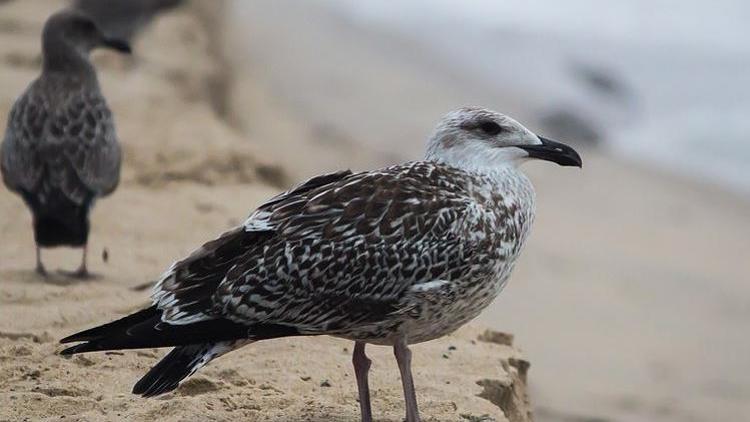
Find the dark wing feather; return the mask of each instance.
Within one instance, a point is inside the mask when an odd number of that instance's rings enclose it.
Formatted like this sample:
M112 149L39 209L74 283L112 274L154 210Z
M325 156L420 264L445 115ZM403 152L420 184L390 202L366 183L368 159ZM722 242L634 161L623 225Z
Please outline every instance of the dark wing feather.
M207 312L213 308L212 298L221 281L240 258L252 248L262 244L275 233L271 228L265 228L260 225L253 226L254 216L272 213L275 208L293 198L343 179L351 175L351 171L346 170L315 177L271 199L259 207L244 226L235 228L223 234L218 238L203 245L184 259L175 263L162 277L154 289L153 299L164 312L164 320L188 322L211 318Z
M462 232L468 223L464 217L472 203L464 186L454 184L461 176L429 163L416 163L390 168L379 172L361 173L300 196L291 197L278 203L262 225L273 228L275 234L259 248L251 249L229 272L215 294L216 314L239 322L287 324L307 333L331 333L382 321L395 313L410 312L409 293L412 287L431 281L457 279L470 271L471 240L463 237Z
M161 322L161 311L153 306L120 319L64 338L60 343L84 342L62 350L60 354L67 355L97 351L183 346L199 343L230 341L241 339L260 340L287 336L300 335L294 328L267 324L254 326L251 333L247 325L224 319L212 319L184 325L174 325Z
M63 152L64 156L84 185L98 196L104 196L114 191L119 182L121 159L121 150L117 140L112 115L104 99L97 91L86 91L77 94L68 99L60 113L52 123L52 131L58 134L62 133L64 147Z
M4 182L9 189L17 193L34 191L39 184L44 168L40 148L41 144L34 141L43 135L48 117L46 107L34 104L35 102L30 94L24 94L14 104L9 115L3 143L0 152L0 163Z
M163 321L174 324L189 324L206 319L225 318L251 326L270 324L294 327L304 333L329 333L380 321L396 313L409 312L408 293L413 286L435 280L460 278L469 270L473 249L461 233L466 226L465 216L472 203L465 186L454 182L463 179L452 170L429 163L412 163L375 172L339 175L293 189L258 208L241 229L236 229L217 241L219 245L235 236L245 239L261 235L260 241L245 242L243 248L230 250L231 262L216 272L206 265L206 271L181 271L196 259L211 262L216 259L214 244L175 266L155 288L154 300L159 308L164 310Z

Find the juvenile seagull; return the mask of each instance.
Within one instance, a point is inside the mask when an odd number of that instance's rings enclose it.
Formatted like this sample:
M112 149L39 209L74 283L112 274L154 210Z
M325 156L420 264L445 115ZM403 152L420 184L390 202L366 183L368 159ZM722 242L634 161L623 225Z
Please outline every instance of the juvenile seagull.
M83 248L83 259L79 268L73 275L83 277L88 275L86 264L86 247L89 230L89 212L95 200L112 192L118 184L121 158L121 152L116 136L112 115L100 90L95 69L88 59L90 51L97 47L105 47L128 53L131 49L125 42L105 37L89 18L77 12L63 11L52 15L45 24L42 37L43 67L41 75L33 81L13 105L1 149L0 165L4 182L10 190L21 195L32 213L36 245L37 273L46 274L41 258L40 247L70 246Z
M449 113L440 121L428 142L425 160L359 173L346 171L318 176L269 200L252 213L244 224L203 245L186 258L173 264L153 288L153 306L113 322L66 337L62 342L85 342L62 351L64 355L93 351L176 346L134 386L133 393L148 397L174 390L178 383L214 358L255 341L296 335L330 335L354 340L353 364L359 392L362 421L371 422L366 343L392 346L400 370L406 404L406 420L412 422L419 420L408 345L428 341L449 334L478 315L503 288L528 234L534 215L534 190L517 166L534 157L567 166L581 166L581 158L571 147L537 136L508 116L480 108L464 108Z

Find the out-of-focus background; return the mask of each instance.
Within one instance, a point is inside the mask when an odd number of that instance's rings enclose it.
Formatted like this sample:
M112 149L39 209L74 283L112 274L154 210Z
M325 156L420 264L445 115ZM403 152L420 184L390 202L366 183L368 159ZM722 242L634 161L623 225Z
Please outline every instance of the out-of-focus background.
M238 62L232 112L238 125L277 144L284 162L295 162L298 175L355 162L359 157L370 166L419 157L425 136L441 113L461 105L478 104L506 112L538 132L579 147L585 160L582 172L533 162L526 167L538 191L537 222L527 248L507 289L481 318L484 323L516 334L517 343L532 361L530 386L539 421L688 421L745 420L750 408L750 118L750 3L739 0L699 1L541 1L447 0L295 2L269 0L233 3L230 57ZM253 112L258 84L277 105L308 126L308 149L335 150L316 161L287 149L289 144Z
M527 247L506 290L480 318L480 323L515 335L515 343L531 363L529 387L536 420L544 422L624 421L741 421L750 411L750 118L750 3L741 0L521 1L500 0L310 1L272 0L191 1L200 18L167 13L136 39L134 59L123 60L103 53L96 56L105 95L112 106L125 152L123 187L110 199L102 200L93 216L93 250L110 249L113 262L93 264L105 277L104 284L44 287L30 275L33 253L28 216L20 200L3 191L0 204L3 245L0 249L0 274L16 280L0 290L2 331L48 333L47 325L76 327L110 318L113 303L138 303L146 294L129 289L154 278L175 259L243 217L264 198L302 178L337 168L365 169L420 158L426 136L443 113L462 105L481 105L509 114L535 131L575 146L584 158L582 171L536 162L525 166L537 189L537 220ZM38 30L55 2L0 1L1 116L38 70ZM56 306L55 315L10 322L18 312L28 312L29 303ZM129 286L112 299L110 282ZM85 299L92 305L83 312L77 303ZM154 359L132 361L144 367Z

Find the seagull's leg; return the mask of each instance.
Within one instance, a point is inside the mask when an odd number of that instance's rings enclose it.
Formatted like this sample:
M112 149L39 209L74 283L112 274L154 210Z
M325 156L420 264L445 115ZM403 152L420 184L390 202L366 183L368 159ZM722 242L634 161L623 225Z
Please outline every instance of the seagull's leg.
M74 272L69 274L73 277L83 279L88 279L89 275L87 268L87 245L83 245L82 260L80 265L78 269Z
M47 274L46 270L42 262L41 257L41 249L37 244L36 249L36 271L39 275L44 276L48 275Z
M82 252L82 260L77 270L73 271L66 271L60 270L59 272L69 277L81 279L89 279L91 275L90 274L87 269L87 245L84 245Z
M371 360L365 355L365 347L366 343L357 341L355 343L352 359L358 388L361 414L361 422L372 422L372 418L370 396L368 380L368 372L371 365Z
M418 422L420 421L416 397L414 385L411 370L411 352L407 344L406 337L402 336L394 345L394 353L400 370L406 405L406 422Z

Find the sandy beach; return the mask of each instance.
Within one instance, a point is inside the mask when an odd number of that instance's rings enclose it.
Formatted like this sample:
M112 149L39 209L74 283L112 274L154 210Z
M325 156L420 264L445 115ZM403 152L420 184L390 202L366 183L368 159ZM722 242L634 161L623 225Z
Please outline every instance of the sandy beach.
M0 188L0 377L0 421L37 420L189 420L356 421L359 412L350 360L351 343L332 338L292 339L257 344L226 356L202 370L177 391L159 399L145 400L129 394L133 384L165 352L153 350L59 358L59 337L124 315L148 303L148 287L174 260L244 219L257 204L298 180L326 170L370 168L419 157L432 125L446 111L465 104L515 104L523 111L520 98L501 98L432 63L406 42L388 35L365 32L323 7L282 1L229 2L230 19L225 20L219 2L195 2L156 21L137 41L132 59L97 51L95 57L103 90L112 108L125 154L122 184L112 197L99 201L92 215L90 267L98 278L78 283L56 273L45 281L33 274L34 252L30 216L20 198ZM426 421L506 420L525 421L533 404L535 420L555 422L610 421L741 421L750 411L750 291L747 274L750 202L725 191L612 157L604 151L583 150L584 170L570 171L538 163L527 166L537 190L537 218L531 238L507 288L477 322L444 339L415 347L415 374L420 402ZM39 72L39 35L44 19L61 4L53 0L23 1L0 2L0 131L13 100ZM372 347L375 420L401 422L403 407L398 373L389 348ZM73 269L78 263L79 251L55 250L44 254L49 269ZM515 334L514 347L477 340L486 328Z

